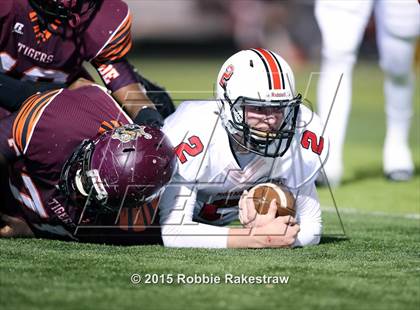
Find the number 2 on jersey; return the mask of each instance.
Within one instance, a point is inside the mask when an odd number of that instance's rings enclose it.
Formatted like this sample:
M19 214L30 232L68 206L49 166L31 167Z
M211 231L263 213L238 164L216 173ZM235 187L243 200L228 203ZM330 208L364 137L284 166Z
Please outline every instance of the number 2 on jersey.
M324 145L324 138L321 136L319 140L319 143L316 134L311 131L307 130L302 134L301 144L305 149L309 149L309 145L311 148L312 152L317 153L315 154L321 155Z
M188 143L184 142L175 147L175 152L178 158L183 165L188 160L186 156L186 154L191 156L194 157L201 153L203 151L204 147L199 137L195 136L190 136L192 137L188 138Z

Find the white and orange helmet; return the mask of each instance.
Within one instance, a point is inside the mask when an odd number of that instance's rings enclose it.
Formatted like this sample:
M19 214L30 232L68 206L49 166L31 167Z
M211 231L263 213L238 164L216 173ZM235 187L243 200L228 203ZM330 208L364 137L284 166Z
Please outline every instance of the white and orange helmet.
M297 115L302 96L296 93L294 75L289 65L282 57L271 51L260 48L240 51L229 58L223 65L218 75L217 82L217 98L221 104L221 115L223 123L228 133L238 144L252 152L268 157L275 157L282 156L289 147L295 131ZM246 106L252 106L262 108L266 107L282 110L283 120L277 131L260 131L249 126L246 121L244 110Z

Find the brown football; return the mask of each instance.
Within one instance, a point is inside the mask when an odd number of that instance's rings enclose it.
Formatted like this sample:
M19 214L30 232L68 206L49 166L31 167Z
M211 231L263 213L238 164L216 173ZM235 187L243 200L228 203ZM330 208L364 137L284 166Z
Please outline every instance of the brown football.
M277 216L286 216L288 215L295 216L295 199L292 193L282 186L277 185L272 183L265 183L254 186L249 192L248 197L252 197L257 213L262 214L267 214L270 204L270 202L274 199L276 200L277 208Z

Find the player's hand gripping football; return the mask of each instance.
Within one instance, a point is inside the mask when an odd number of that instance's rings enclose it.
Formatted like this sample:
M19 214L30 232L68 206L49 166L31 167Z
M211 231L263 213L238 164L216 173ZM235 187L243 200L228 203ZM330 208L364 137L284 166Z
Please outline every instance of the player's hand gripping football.
M254 193L249 193L248 191L244 191L239 202L239 218L242 225L247 228L253 228L251 233L254 239L257 243L256 247L292 247L296 240L300 227L297 223L295 218L291 215L279 215L279 205L276 199L272 199L269 204L266 201L264 204L269 206L267 211L266 206L263 206L266 213L261 213L261 209L257 208L255 204Z
M295 222L294 216L294 211L289 213L290 207L286 208L280 205L275 199L271 199L271 201L264 201L264 204L261 203L261 199L259 197L255 198L255 192L252 188L250 192L245 190L242 195L239 201L239 218L242 225L247 228L258 227L263 226L269 223L274 220L277 216L284 218L285 223L289 222L293 225ZM255 201L259 201L259 206L256 206ZM293 204L294 209L294 199L293 202L289 202L288 204ZM267 195L267 199L272 196ZM282 211L286 209L286 212ZM258 187L257 185L254 189Z
M276 217L277 210L277 206L274 199L271 201L269 209L266 214L258 214L254 204L253 198L249 196L249 192L245 190L242 195L239 201L239 218L242 225L247 228L258 227L263 226L273 221Z
M296 240L298 234L300 230L300 226L295 222L294 218L287 216L279 216L269 223L261 227L253 228L252 233L253 236L262 247L275 247L288 248L293 246Z

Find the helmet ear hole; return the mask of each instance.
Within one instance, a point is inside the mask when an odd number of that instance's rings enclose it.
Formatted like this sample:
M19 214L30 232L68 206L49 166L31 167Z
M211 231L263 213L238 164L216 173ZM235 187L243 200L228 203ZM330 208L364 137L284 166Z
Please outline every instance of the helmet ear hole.
M134 152L136 149L133 147L129 148L126 148L122 151L123 153Z

